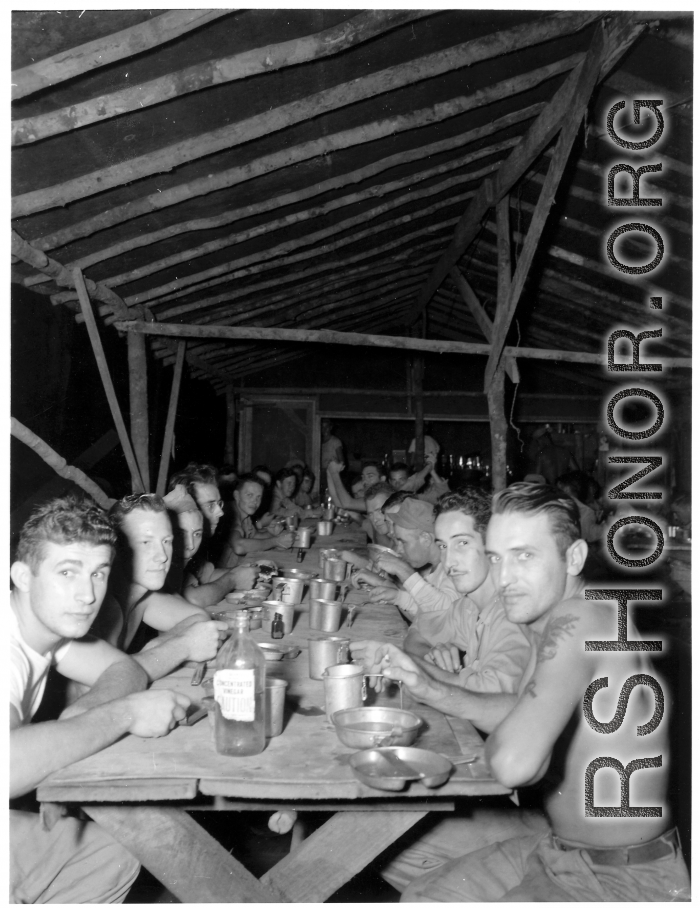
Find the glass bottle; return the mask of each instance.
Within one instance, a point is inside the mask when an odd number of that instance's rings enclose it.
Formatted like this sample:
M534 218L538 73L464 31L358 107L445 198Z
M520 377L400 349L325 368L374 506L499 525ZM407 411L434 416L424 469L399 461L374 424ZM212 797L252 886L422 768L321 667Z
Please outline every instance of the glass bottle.
M231 636L218 653L214 676L214 695L216 703L215 720L215 744L217 753L234 756L245 756L263 752L265 745L265 680L266 668L264 654L249 634L249 614L240 610L235 616Z
M271 626L271 637L274 639L280 639L284 637L284 625L282 615L278 613L275 613Z

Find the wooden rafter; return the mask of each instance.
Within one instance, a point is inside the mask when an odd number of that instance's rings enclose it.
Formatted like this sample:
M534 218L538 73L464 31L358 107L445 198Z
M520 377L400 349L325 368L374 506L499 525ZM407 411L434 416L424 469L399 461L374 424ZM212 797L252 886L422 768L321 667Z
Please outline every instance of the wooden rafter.
M485 370L485 390L487 390L496 373L507 334L534 257L558 187L589 103L591 94L598 80L605 48L602 27L598 27L584 64L579 71L573 89L571 108L562 123L557 145L529 227L528 233L518 259L514 275L503 290L508 296L502 296L500 282L503 277L502 250L510 241L509 235L504 237L500 227L501 219L497 219L499 258L499 303L494 321L494 330L491 344L492 348ZM507 203L503 208L503 218L508 220L509 210ZM510 263L510 252L507 256Z
M369 10L322 32L274 45L268 45L222 59L208 61L129 88L53 111L12 122L12 145L21 145L158 104L195 91L314 60L338 53L406 23L431 15L431 11L417 10ZM213 17L198 18L190 27L197 27ZM232 10L212 11L216 15L225 15ZM131 31L139 31L143 26L136 26Z
M583 60L566 80L501 167L495 180L485 180L457 225L452 241L439 260L409 314L407 325L414 324L449 271L453 267L476 236L483 218L489 209L513 187L558 132L573 102L575 88L580 70L583 66ZM601 79L607 73L643 30L644 24L630 22L630 16L616 16L613 25L608 32L607 51L599 71Z
M406 86L506 53L522 49L577 30L591 21L597 14L570 14L575 18L552 17L492 34L412 61L407 64L400 64L276 108L270 111L176 144L47 188L28 192L14 197L12 203L12 217L21 217L66 204L153 174L171 170L183 164L288 127L312 117ZM533 77L540 80L570 69L579 61L579 54L520 77L519 82L525 84ZM490 93L486 91L473 93L473 106L481 106Z
M166 43L186 33L233 11L227 10L172 10L132 27L49 57L12 72L12 100L16 100L93 70Z

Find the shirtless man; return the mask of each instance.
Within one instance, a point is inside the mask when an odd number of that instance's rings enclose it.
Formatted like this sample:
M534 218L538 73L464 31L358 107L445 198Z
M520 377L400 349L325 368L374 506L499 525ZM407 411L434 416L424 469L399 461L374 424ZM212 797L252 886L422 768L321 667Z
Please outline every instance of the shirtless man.
M33 790L47 775L99 751L128 733L146 737L164 736L186 713L188 698L168 690L146 691L147 675L134 660L88 633L105 595L117 537L104 513L92 503L67 498L54 500L36 510L22 529L16 557L10 569L13 587L10 597L10 798L17 798ZM123 901L140 868L133 856L92 822L57 816L57 811L43 810L41 815L23 810L10 810L10 902L102 903ZM63 712L59 720L30 723L41 702L51 664L64 676L90 689Z
M252 589L257 579L258 569L251 565L243 565L229 569L215 567L211 562L203 559L197 564L196 557L202 543L204 528L204 517L193 499L185 490L184 486L178 485L164 497L164 501L175 522L178 531L176 536L171 567L168 577L168 588L182 595L191 604L203 608L217 604L231 591Z
M485 544L495 580L510 619L524 626L534 649L516 698L460 691L462 704L444 712L480 718L479 726L491 732L484 755L494 777L509 788L539 784L550 827L544 832L504 839L453 860L415 880L401 896L406 901L658 901L689 899L689 882L667 800L669 761L669 718L659 700L660 688L645 652L586 649L587 641L616 643L622 611L616 601L586 600L581 573L587 552L574 502L549 486L517 483L495 496ZM394 647L382 654L387 676L405 681L416 697L434 705L449 698L435 692L436 684L408 657ZM645 815L620 816L622 775L629 781L627 807L645 809ZM630 621L625 622L627 637L636 638Z
M266 551L278 547L287 549L292 546L294 539L294 532L272 524L267 530L258 530L253 519L260 506L264 489L262 480L255 473L241 475L234 493L234 518L231 533L224 547L221 564L234 564L240 556Z
M134 657L152 680L162 677L186 661L202 662L214 658L220 643L225 637L227 626L224 622L212 621L204 610L187 602L182 596L162 591L171 563L173 547L173 527L163 499L153 494L135 494L121 499L112 506L110 515L118 536L118 555L110 581L110 592L94 628L101 637L124 651L128 650L141 621L162 633Z

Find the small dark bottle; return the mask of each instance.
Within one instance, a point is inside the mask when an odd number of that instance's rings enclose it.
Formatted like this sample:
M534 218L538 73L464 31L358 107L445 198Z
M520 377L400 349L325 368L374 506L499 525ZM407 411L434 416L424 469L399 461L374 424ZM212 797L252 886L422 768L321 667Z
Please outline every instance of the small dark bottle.
M301 548L299 548L297 552L297 554L296 558L297 562L301 562L304 560L305 554L305 550Z
M284 625L282 617L279 613L275 613L273 621L271 627L271 637L274 639L279 639L283 638L284 634Z

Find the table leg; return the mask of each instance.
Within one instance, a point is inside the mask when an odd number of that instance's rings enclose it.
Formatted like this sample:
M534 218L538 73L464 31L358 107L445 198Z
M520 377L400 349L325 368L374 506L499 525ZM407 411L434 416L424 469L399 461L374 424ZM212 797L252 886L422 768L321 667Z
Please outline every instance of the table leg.
M183 903L233 903L238 902L265 903L290 901L271 883L263 884L236 860L190 816L182 808L153 806L95 805L83 805L83 810L116 840L123 845L171 892Z
M337 813L293 851L262 876L261 883L274 886L285 893L285 897L293 902L323 902L341 886L355 875L424 816L428 812L417 810L396 812L370 811Z

